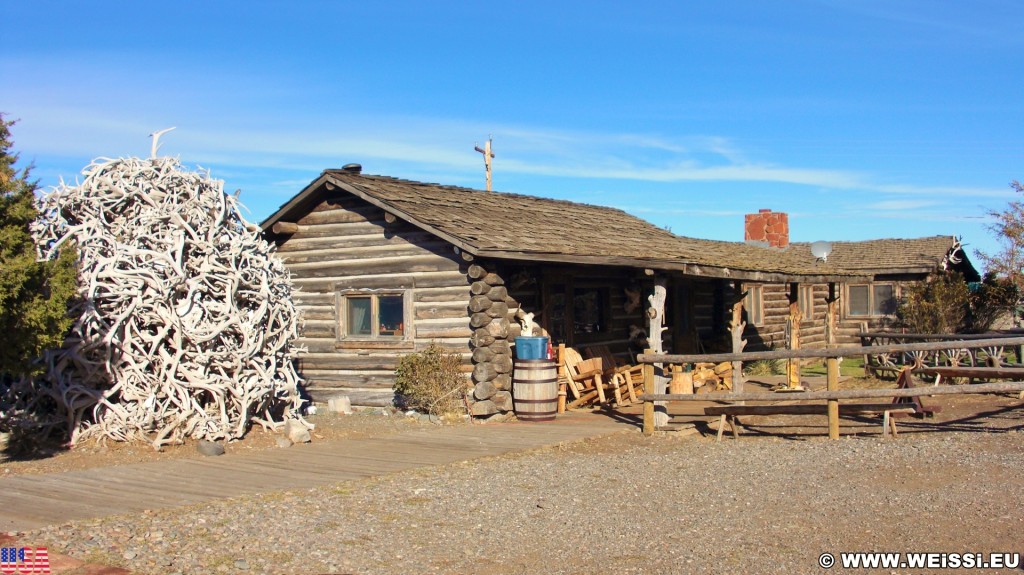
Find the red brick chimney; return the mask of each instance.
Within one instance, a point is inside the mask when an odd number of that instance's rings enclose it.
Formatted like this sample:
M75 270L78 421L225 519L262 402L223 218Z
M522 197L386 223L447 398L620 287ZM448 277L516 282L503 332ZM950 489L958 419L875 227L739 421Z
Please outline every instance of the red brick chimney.
M760 209L758 214L745 214L745 241L752 242L766 242L770 247L783 248L789 246L789 237L788 214L773 212L769 209Z

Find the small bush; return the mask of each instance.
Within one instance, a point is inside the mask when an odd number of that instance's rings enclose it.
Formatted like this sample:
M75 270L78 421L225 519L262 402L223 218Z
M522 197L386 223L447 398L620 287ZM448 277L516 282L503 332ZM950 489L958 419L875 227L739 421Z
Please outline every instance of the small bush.
M462 360L458 354L445 352L437 343L432 343L425 350L407 355L400 358L396 369L395 390L403 407L409 408L440 416L463 411L463 395L465 387L465 379L460 370Z
M916 333L939 334L951 334L960 333L966 330L970 298L970 292L960 273L936 273L929 277L927 281L911 284L904 288L903 299L896 312L900 325Z
M786 359L763 359L743 363L743 373L748 376L761 377L776 375L782 375L786 373Z

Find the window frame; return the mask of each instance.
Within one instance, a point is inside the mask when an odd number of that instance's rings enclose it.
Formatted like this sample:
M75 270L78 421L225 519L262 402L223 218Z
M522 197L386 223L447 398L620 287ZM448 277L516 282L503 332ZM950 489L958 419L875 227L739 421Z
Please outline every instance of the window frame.
M814 284L800 284L798 290L798 303L802 318L807 319L813 319L816 311L815 293Z
M895 282L870 282L868 283L845 284L844 289L844 314L846 318L861 319L884 318L895 316L895 304L899 301L900 293L899 284ZM850 303L852 298L850 292L852 288L865 288L867 292L867 314L856 314L851 311ZM889 313L879 310L881 303L876 296L876 290L881 287L887 287L892 289L891 297L889 301L893 301L893 311Z
M336 291L337 334L336 341L336 348L364 348L368 347L381 348L409 348L414 347L411 290L398 288L400 289L342 289ZM380 298L400 296L402 305L402 333L400 336L380 334ZM369 298L371 302L370 321L371 331L370 335L350 334L348 322L349 302L358 298Z
M759 327L763 327L765 318L764 309L764 302L763 285L744 285L746 294L743 300L743 306L746 313L746 321L749 326Z

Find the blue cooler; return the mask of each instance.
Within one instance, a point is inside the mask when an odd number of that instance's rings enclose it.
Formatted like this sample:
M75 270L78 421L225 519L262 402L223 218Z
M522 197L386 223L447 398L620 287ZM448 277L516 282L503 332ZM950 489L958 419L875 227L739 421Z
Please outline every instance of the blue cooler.
M516 358L523 360L542 360L547 359L547 355L549 343L549 338L544 336L536 337L522 337L515 337L515 348Z

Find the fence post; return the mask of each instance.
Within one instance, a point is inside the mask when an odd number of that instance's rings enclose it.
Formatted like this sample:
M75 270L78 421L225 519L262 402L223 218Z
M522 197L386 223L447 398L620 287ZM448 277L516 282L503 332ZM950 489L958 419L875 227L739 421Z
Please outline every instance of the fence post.
M655 403L652 401L644 401L643 408L643 434L648 436L652 435L655 430ZM655 389L654 364L650 363L643 363L642 370L645 393L658 393L659 391ZM645 350L645 353L650 353L651 350Z
M830 282L828 286L827 311L825 330L826 330L826 348L837 348L836 335L836 323L838 315L838 296L835 282ZM829 434L830 439L839 439L839 423L838 400L828 400L827 407ZM837 390L840 371L839 357L830 357L826 359L827 377L827 391Z
M827 402L827 409L829 436L830 439L839 439L839 404L838 399L829 399ZM838 391L839 367L839 361L837 357L830 357L826 359L827 373L827 391Z

